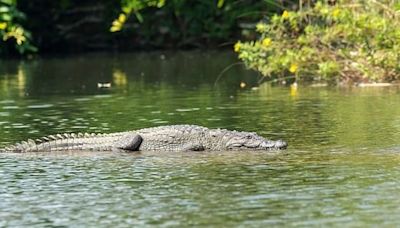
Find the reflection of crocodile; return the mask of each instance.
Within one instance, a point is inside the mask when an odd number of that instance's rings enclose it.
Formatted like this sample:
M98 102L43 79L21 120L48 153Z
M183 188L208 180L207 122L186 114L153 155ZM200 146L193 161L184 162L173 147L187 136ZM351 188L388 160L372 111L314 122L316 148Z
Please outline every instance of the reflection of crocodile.
M223 129L209 129L204 127L192 125L170 125L124 132L105 134L60 134L48 136L37 140L28 140L2 149L1 152L27 152L50 151L79 150L109 151L116 150L136 151L141 150L146 151L150 150L171 151L199 151L208 150L212 151L231 150L260 150L283 149L287 148L287 143L281 140L275 141L271 141L259 136L255 133L231 131Z

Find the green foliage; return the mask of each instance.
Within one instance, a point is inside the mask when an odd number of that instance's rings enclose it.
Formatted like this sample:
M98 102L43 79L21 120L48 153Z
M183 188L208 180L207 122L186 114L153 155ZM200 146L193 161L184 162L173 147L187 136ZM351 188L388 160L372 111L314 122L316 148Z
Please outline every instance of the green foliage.
M243 1L235 0L211 0L207 1L199 0L188 1L184 0L122 0L122 12L119 16L112 24L110 31L114 32L122 30L125 35L132 36L141 41L143 46L170 47L198 47L227 42L236 37L254 38L255 33L250 29L265 13L276 12L279 10L279 5L265 1L247 0ZM127 19L133 14L137 17L131 20Z
M16 8L17 3L16 0L0 0L0 37L2 37L0 49L0 53L10 52L9 47L11 44L20 54L24 54L26 52L33 52L37 50L31 43L31 36L30 32L24 29L19 22L25 20L25 15Z
M117 19L113 21L112 26L110 29L111 32L116 32L121 30L128 16L133 13L135 15L139 22L143 22L143 17L140 12L142 10L149 7L156 7L160 8L164 6L165 2L165 0L122 0L122 9L123 13L121 13Z
M0 0L0 32L0 36L6 40L1 41L0 54L6 55L18 51L22 53L35 50L28 30L32 32L35 43L42 52L52 52L56 53L107 50L132 50L154 48L191 48L218 47L227 46L239 39L255 39L256 34L253 30L254 24L263 17L279 11L282 5L274 0L199 0L188 1L182 0L103 0L99 1L93 0L84 1L72 0L63 0L59 1L49 0L36 1L26 0ZM285 0L285 6L291 5L293 0Z
M285 11L280 15L275 15L267 21L260 22L255 28L261 35L257 41L245 42L237 42L234 48L248 68L257 70L265 76L273 78L282 78L292 74L299 80L321 80L331 82L392 81L400 79L400 13L398 5L391 1L384 1L342 0L333 5L319 2L309 8L297 11Z

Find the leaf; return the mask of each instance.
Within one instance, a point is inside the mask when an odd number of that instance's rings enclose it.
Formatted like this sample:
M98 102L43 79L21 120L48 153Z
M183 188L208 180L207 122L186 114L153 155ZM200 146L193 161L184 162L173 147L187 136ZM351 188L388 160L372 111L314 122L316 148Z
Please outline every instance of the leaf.
M285 8L280 1L274 0L264 0L265 3L269 5L274 6L280 9L284 9Z
M3 21L7 21L5 22L10 21L12 20L12 19L11 15L10 15L6 13L2 14L0 14L0 20Z
M10 7L5 6L1 6L3 7L0 7L0 13L5 13L10 11Z
M222 8L224 4L224 0L218 0L217 6L218 8Z
M136 17L140 23L142 23L144 19L143 19L142 15L138 12L136 10L135 15Z
M395 4L394 7L396 11L400 11L400 2L399 2Z
M7 23L3 22L0 22L0 30L5 30L7 27Z
M16 4L15 0L0 0L0 2L8 5L15 5Z
M132 8L130 7L122 7L122 11L127 14L130 14L132 10Z

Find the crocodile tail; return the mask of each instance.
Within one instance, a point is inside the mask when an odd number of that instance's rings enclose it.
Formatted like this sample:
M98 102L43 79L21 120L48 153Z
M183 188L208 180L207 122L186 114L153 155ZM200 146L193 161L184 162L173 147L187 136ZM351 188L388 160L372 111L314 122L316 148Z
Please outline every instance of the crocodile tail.
M28 139L30 140L24 141L22 141L18 143L11 145L8 146L4 148L0 149L0 152L4 152L2 153L9 152L26 152L33 151L33 148L35 148L37 144L34 140Z
M0 149L0 152L12 152L16 153L27 152L49 151L56 150L63 150L76 149L78 147L83 145L82 140L76 140L78 139L98 137L104 136L106 134L86 133L77 133L79 134L71 133L65 133L63 134L51 135L40 138L34 140L30 139L8 146L4 148Z

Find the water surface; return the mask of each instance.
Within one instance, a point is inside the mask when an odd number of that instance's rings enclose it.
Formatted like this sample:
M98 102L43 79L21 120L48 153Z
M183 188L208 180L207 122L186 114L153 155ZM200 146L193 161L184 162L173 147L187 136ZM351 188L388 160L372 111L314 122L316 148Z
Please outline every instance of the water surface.
M125 154L80 152L23 154L0 154L0 226L115 226L128 227L133 225L150 226L270 226L356 226L375 225L392 227L400 225L400 167L400 127L399 88L324 88L302 87L292 92L289 87L276 87L265 84L257 87L258 75L237 66L226 72L214 86L223 69L237 60L228 53L164 53L109 55L102 54L38 59L29 61L4 61L0 63L0 146L21 140L62 132L113 132L169 124L194 124L255 132L272 139L285 139L290 145L287 151L269 153L263 152L242 153L234 152L167 153L162 151ZM98 88L98 83L111 83L111 88ZM246 82L246 88L240 88L240 82Z

